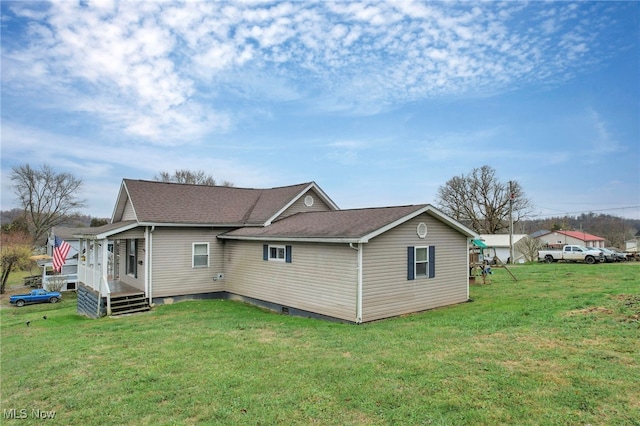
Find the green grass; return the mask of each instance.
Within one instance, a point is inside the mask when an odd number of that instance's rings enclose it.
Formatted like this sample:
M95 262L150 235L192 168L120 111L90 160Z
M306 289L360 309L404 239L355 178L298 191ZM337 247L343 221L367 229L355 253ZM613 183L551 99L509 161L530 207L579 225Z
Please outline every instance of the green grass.
M324 425L429 424L443 425L478 424L538 425L547 424L640 425L640 263L591 265L538 264L512 267L517 283L502 269L494 269L490 285L471 286L473 302L358 326L284 316L230 301L194 301L156 307L152 312L120 318L87 319L76 315L74 297L67 297L60 303L14 308L3 301L1 312L1 409L27 409L28 417L20 424L40 424L30 410L56 411L55 424L153 424L319 424Z

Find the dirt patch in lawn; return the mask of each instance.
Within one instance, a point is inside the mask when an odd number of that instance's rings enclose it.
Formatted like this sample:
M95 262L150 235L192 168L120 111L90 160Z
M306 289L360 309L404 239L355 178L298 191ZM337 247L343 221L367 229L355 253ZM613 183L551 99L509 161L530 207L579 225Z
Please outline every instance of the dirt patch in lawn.
M595 306L568 312L568 316L585 315L609 315L617 317L620 320L624 322L635 322L640 321L640 295L621 294L612 296L613 301L612 306Z

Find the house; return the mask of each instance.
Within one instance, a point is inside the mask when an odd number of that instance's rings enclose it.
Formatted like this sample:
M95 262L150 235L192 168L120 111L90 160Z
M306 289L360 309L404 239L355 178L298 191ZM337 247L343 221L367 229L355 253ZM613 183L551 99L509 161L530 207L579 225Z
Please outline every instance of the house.
M496 256L502 264L507 264L510 259L510 234L481 234L480 239L484 242L487 247L484 251L484 256L493 260ZM514 258L512 263L525 263L525 256L514 247ZM512 241L514 245L523 238L527 236L526 234L513 234L513 238Z
M124 179L121 185L110 224L96 228L85 228L77 236L80 242L78 311L91 316L113 314L114 304L130 304L119 300L120 293L143 299L150 304L165 303L192 298L219 298L244 301L284 313L361 323L468 301L468 243L477 234L428 204L374 208L341 210L315 182L282 187L263 189L192 185Z
M64 283L60 291L72 291L76 290L77 282L77 264L79 244L79 239L74 235L78 228L73 228L58 226L54 226L49 234L46 247L46 251L49 258L38 261L38 266L43 267L42 276L42 287L49 290L49 283L55 276L63 279ZM69 244L71 248L67 254L65 262L59 274L54 271L52 260L54 249L55 237L60 238Z
M638 231L634 236L634 238L629 240L625 241L625 252L637 254L638 252L638 242L640 239L640 231Z
M53 256L54 246L55 241L53 240L56 236L60 238L69 244L71 248L67 255L67 259L71 259L77 257L79 249L79 239L75 235L77 232L78 228L65 227L61 226L54 226L49 233L47 242L46 251L49 256Z
M535 238L539 240L544 247L555 248L559 248L565 245L580 245L588 247L601 248L605 248L605 239L582 231L567 231L558 230L554 231L547 231L547 233L542 234L538 233Z

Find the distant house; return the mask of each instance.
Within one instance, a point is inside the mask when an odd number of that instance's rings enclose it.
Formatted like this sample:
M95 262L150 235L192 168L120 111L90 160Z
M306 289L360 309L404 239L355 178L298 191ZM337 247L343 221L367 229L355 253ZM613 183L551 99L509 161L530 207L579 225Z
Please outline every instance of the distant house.
M484 251L485 258L492 259L497 256L502 263L507 264L510 257L510 234L481 234L480 239L484 242L487 247ZM512 263L521 263L525 262L525 256L514 248L514 258ZM526 234L513 234L513 244L515 245L518 241L527 236Z
M639 231L635 234L634 238L629 240L625 241L625 251L631 253L638 253L638 241L640 241L640 231Z
M547 231L546 233L537 235L535 238L539 240L545 247L558 248L568 244L581 245L588 247L603 248L605 247L605 239L582 231L564 231L559 230L555 231Z
M78 229L79 228L74 228L58 226L54 226L50 231L48 237L46 251L49 256L53 256L54 244L55 243L54 238L56 236L62 239L70 245L71 247L67 255L67 259L77 257L79 248L79 239L75 235Z
M77 230L77 228L72 228L59 226L55 226L50 231L47 239L46 252L50 259L38 260L38 265L43 268L42 281L42 288L49 289L48 282L55 273L53 269L52 260L54 250L55 238L56 236L69 244L71 248L67 254L65 263L62 267L62 269L58 275L63 275L65 282L60 291L71 291L76 290L79 246L79 239L73 235Z
M366 322L468 301L468 241L478 235L428 204L362 209L340 210L321 188L313 182L284 187L261 189L176 184L125 179L122 183L110 225L79 231L81 257L79 272L81 282L78 297L78 311L91 316L111 314L117 305L130 303L117 300L120 294L138 294L150 303L166 303L189 298L220 298L244 301L288 314L321 317L356 323ZM115 261L109 262L108 247L112 247Z

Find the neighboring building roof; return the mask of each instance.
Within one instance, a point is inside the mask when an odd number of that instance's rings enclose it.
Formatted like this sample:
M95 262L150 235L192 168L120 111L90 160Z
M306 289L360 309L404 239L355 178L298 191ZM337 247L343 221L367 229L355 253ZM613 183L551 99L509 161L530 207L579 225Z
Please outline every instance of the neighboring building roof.
M555 231L551 231L546 234L540 236L547 235L553 233L563 235L584 241L603 241L606 239L581 231L566 231L559 230Z
M488 247L510 247L510 238L509 234L481 234L480 237ZM526 234L513 234L513 242L514 244L523 238L527 236Z
M302 240L332 242L366 242L370 239L424 212L428 213L469 237L477 236L474 232L446 216L430 205L416 205L342 210L332 211L299 213L274 222L268 226L263 228L251 227L237 229L221 235L218 238L227 239L285 241L294 240Z
M78 230L84 228L77 228L58 226L54 226L51 230L51 234L60 238L66 241L77 240L75 236Z
M546 230L539 230L529 234L530 237L534 239L550 233L550 231Z
M254 189L220 186L194 185L149 181L124 179L114 214L114 222L120 221L127 199L131 202L138 223L155 224L195 224L245 226L267 224L310 189L314 190L330 208L338 209L334 202L313 182L282 187L263 189Z
M136 220L128 220L104 225L99 227L81 228L76 228L76 232L74 233L74 237L88 239L103 239L115 234L129 230L139 226Z

